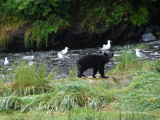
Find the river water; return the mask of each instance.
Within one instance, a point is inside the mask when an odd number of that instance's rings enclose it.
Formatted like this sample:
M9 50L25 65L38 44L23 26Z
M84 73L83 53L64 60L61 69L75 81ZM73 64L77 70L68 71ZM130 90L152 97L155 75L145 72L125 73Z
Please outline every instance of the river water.
M76 61L81 57L85 55L91 54L95 54L99 55L102 54L99 47L95 48L90 48L74 50L69 50L68 55L67 55L69 58L63 61L59 60L57 60L57 53L60 51L53 51L55 50L47 51L41 51L21 53L1 53L0 56L0 66L2 67L4 64L4 58L7 57L10 63L8 67L8 70L10 70L11 66L16 63L14 62L18 63L26 56L34 56L32 64L34 64L36 63L40 65L47 65L47 70L48 74L53 68L56 68L56 77L57 79L62 78L64 78L68 76L70 70L76 66ZM152 48L148 49L142 50L142 53L149 57L150 60L153 60L160 59L160 40L158 40L156 41L144 44L150 44ZM112 47L111 51L115 53L115 57L119 55L121 49L123 49L129 45L125 45L123 46L112 46ZM107 72L117 63L113 62L111 62L105 65L105 72ZM92 69L88 69L83 75L92 76ZM135 51L134 50L134 47L141 43L130 45L131 50ZM29 63L30 63L30 61L26 61Z

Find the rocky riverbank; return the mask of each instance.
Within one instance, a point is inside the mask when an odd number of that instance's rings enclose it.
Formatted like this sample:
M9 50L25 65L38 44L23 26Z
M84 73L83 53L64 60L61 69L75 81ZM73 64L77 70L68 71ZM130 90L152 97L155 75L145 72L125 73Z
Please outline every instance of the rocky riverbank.
M8 68L10 68L15 62L18 63L26 56L33 56L35 57L31 60L34 62L32 62L33 64L37 63L39 65L47 65L47 72L49 72L54 68L56 72L56 78L64 78L68 76L69 72L71 69L76 67L76 61L81 57L85 55L92 54L102 54L99 46L96 48L90 48L74 50L69 50L68 55L66 55L70 58L63 60L65 61L59 60L57 58L57 53L60 51L53 51L55 50L47 51L28 52L24 53L1 53L0 56L0 66L2 67L4 63L4 57L7 57L10 63ZM146 43L144 44L149 44L151 48L143 49L142 48L142 52L148 56L150 60L153 60L160 59L160 40L156 40L158 41L154 41ZM112 47L111 51L115 53L115 57L114 58L119 55L121 49L123 49L126 47L128 47L128 45L123 45L125 46L112 46ZM106 64L105 68L105 72L107 72L117 63L114 62ZM92 76L92 69L88 69L84 74L88 76ZM130 45L131 50L133 50L134 52L135 46L140 45L140 44L141 43L137 44ZM27 61L28 63L31 61Z

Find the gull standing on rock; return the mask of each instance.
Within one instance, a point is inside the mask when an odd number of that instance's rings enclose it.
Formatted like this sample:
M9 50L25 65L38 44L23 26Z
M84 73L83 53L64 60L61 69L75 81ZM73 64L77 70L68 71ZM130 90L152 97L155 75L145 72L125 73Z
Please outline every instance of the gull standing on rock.
M65 48L65 49L61 51L62 56L63 55L66 55L68 53L68 49L70 48L66 47Z
M101 48L102 51L106 51L110 49L111 47L111 42L110 44L111 40L108 40L108 44L106 46L104 43L103 48Z
M148 58L146 55L140 52L140 49L136 49L136 56L139 58Z
M68 59L68 57L64 55L60 52L59 51L57 55L59 60L65 60L67 57Z
M5 59L4 64L5 66L9 65L9 62L6 56Z

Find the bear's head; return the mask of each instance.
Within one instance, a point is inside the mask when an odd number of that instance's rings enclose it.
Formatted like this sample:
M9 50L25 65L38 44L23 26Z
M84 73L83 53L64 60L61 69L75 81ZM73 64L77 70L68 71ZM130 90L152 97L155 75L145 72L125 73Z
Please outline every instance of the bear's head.
M104 51L104 55L106 62L112 62L112 60L114 53L112 52L105 53Z

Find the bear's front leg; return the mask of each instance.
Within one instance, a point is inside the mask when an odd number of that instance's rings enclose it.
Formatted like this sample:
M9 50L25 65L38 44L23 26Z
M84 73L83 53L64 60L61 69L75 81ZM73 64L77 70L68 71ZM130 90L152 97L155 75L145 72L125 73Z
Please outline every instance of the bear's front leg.
M104 75L104 65L102 66L100 66L99 69L100 74L102 78L109 78L109 77Z

